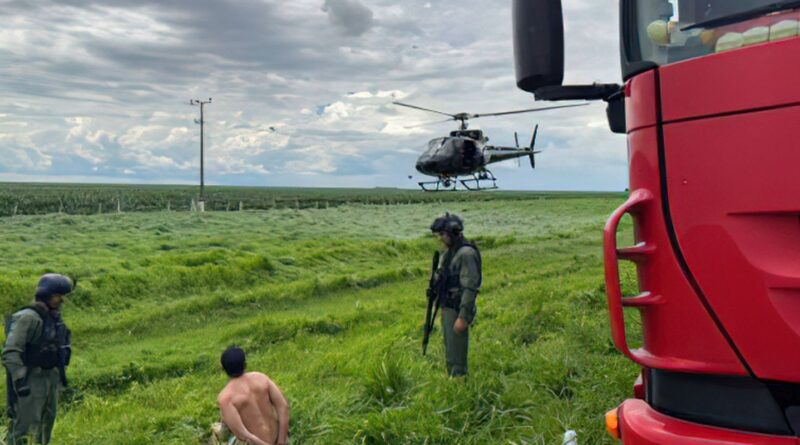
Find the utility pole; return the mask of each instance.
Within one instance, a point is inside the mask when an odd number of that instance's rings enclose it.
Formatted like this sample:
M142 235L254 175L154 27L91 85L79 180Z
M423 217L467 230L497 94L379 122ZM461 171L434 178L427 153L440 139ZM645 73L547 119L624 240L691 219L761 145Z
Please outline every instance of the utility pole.
M200 105L200 120L195 119L195 123L200 125L200 193L198 203L198 211L203 212L204 210L204 133L204 105L212 103L212 98L209 97L206 101L195 99L190 99L190 106Z

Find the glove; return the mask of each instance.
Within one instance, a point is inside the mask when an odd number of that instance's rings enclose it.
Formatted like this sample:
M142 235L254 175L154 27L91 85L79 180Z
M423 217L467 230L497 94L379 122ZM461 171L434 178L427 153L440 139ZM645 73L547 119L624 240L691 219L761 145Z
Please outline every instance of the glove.
M27 382L27 378L22 378L14 381L14 387L19 397L25 397L31 394L31 389Z

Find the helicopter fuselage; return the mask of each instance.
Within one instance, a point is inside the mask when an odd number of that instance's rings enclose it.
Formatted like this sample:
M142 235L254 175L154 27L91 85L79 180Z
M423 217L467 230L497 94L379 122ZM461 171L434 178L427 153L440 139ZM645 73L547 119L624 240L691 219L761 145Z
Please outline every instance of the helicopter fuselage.
M495 147L487 144L488 140L480 130L459 130L451 132L449 137L436 138L429 141L427 150L417 158L416 168L421 174L442 178L453 178L458 176L469 175L483 171L488 164L526 156L530 156L532 150L524 148L502 147Z
M416 169L423 174L438 177L452 177L469 174L484 169L486 162L483 151L485 143L479 140L463 137L445 137L431 140L428 144L428 149L417 158Z

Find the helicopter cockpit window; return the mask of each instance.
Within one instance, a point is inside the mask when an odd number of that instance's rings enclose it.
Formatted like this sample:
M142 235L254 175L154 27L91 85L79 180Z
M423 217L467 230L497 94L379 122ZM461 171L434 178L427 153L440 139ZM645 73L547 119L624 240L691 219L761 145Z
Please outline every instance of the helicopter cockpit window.
M445 142L446 138L439 138L431 140L428 144L428 148L426 151L426 155L432 156L436 154L443 146Z

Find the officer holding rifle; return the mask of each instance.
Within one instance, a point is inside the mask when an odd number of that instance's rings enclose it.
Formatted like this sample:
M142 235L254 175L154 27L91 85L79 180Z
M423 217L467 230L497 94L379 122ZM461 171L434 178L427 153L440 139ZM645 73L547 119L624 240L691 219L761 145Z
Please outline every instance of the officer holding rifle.
M423 344L423 354L425 354L429 338L438 309L442 314L441 324L443 331L447 372L450 377L466 377L468 366L469 328L475 318L477 310L476 300L482 281L482 269L480 252L476 246L463 238L463 220L456 215L448 213L434 221L430 228L432 232L438 236L445 249L442 254L435 252L432 274L428 291L428 305L425 322Z

